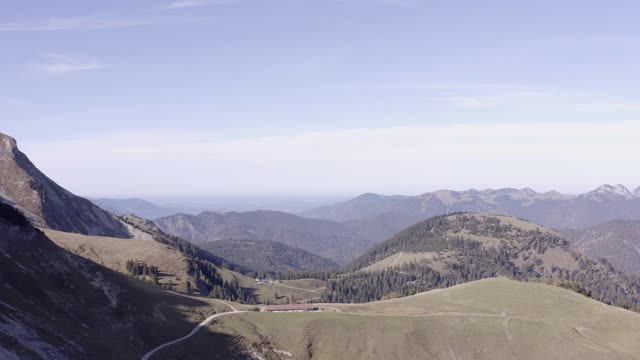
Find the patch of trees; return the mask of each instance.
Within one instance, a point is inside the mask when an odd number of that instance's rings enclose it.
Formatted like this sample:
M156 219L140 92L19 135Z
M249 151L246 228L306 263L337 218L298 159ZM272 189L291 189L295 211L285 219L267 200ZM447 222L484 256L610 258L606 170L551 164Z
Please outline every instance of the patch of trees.
M334 278L340 273L336 271L288 271L286 272L270 272L258 273L258 278L276 279L283 280L315 279L326 281L329 279Z
M159 284L158 278L159 274L159 271L157 267L148 265L144 262L130 259L126 263L126 268L129 274L137 278L146 280L155 285Z
M257 300L251 290L240 287L236 279L229 281L224 280L214 264L204 261L198 258L187 260L187 273L192 276L194 283L189 285L188 292L192 292L196 289L202 294L207 294L209 297L234 301L250 304L256 304Z

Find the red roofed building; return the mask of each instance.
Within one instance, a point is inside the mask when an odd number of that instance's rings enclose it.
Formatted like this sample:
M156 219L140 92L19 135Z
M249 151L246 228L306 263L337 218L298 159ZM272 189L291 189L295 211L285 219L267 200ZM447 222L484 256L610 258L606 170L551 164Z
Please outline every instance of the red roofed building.
M318 311L321 309L317 305L313 304L288 304L286 305L270 305L262 306L260 309L261 312L303 312L314 311Z

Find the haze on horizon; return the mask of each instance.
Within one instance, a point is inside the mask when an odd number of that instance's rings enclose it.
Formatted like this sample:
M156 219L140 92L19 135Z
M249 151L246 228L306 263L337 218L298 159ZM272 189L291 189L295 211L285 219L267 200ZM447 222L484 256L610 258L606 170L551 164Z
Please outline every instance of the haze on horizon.
M70 191L90 196L311 195L355 195L365 192L412 195L444 188L457 190L511 187L579 193L605 183L621 183L632 189L640 185L635 166L640 135L640 64L638 16L640 5L632 1L609 4L586 1L542 1L517 5L510 1L458 2L395 0L245 0L203 1L119 1L105 2L59 1L54 4L31 1L4 3L0 21L3 55L0 59L0 131L13 136L38 167Z

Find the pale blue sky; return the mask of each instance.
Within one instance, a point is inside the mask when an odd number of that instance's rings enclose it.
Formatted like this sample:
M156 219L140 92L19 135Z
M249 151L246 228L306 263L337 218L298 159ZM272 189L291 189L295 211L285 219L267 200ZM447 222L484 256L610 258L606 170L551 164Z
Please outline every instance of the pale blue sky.
M486 1L335 0L40 1L0 1L0 115L0 130L15 137L36 163L64 185L86 195L127 195L259 193L324 193L347 194L369 191L411 193L447 188L520 186L577 191L605 182L627 182L630 187L640 186L640 179L624 165L629 154L617 154L609 144L632 150L640 106L640 7L636 1ZM468 141L451 130L466 125L472 132L491 130L476 146L486 149L504 136L520 139L518 144L495 151L491 157L458 156L438 149L461 149ZM503 151L528 157L530 166L515 173L505 166ZM423 171L410 166L435 155L452 161L425 164ZM589 126L568 142L563 132L549 137L549 131L571 131ZM553 161L542 155L551 148L568 154ZM480 161L483 170L464 178L460 169L476 167ZM430 148L425 143L433 133L445 134ZM425 136L404 143L407 131ZM535 135L520 138L525 129L537 128ZM582 146L600 154L574 152ZM409 172L405 175L389 176L389 171ZM385 134L377 141L375 131Z

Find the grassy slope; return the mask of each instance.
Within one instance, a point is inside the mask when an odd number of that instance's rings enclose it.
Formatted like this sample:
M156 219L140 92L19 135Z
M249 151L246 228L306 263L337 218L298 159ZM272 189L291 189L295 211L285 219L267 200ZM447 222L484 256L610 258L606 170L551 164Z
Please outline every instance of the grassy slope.
M126 261L130 259L143 261L149 265L157 266L162 274L159 278L160 283L173 284L175 289L184 291L186 282L191 280L187 273L184 261L185 257L177 251L163 244L150 240L128 239L93 236L62 232L48 229L41 229L55 243L71 252L119 272L126 273Z
M184 255L166 245L150 240L126 239L92 236L61 232L48 229L42 229L48 237L58 245L78 255L122 273L126 273L125 265L128 258L144 261L150 265L158 266L161 273L160 283L173 283L178 291L184 291L186 282L191 280L186 271L184 260ZM230 281L235 278L242 287L254 290L261 302L286 302L288 297L292 295L297 299L304 300L319 297L319 289L324 288L324 282L312 279L306 280L284 281L279 285L257 285L255 279L240 273L219 267L216 267L226 281ZM278 292L278 299L274 296Z
M42 229L56 244L78 255L120 272L126 273L125 263L127 259L134 259L144 261L150 265L158 266L162 275L160 279L160 283L174 283L177 289L183 292L185 283L190 279L185 270L184 256L176 250L155 241L132 239L124 239L83 235L56 231L48 229ZM258 285L254 279L240 273L217 267L222 276L227 282L235 278L242 287L254 290L261 302L286 302L291 295L300 300L305 300L319 297L319 290L324 287L324 282L311 279L306 280L284 281L279 285ZM277 291L278 300L275 296Z
M384 269L400 265L402 265L414 262L428 261L432 259L437 256L437 252L420 252L416 253L404 252L400 252L400 253L392 255L373 264L367 266L357 271L363 271L367 272L384 270Z
M295 359L496 359L578 359L582 360L609 359L640 359L640 315L596 302L573 292L552 286L536 283L526 283L498 278L477 281L442 290L437 290L401 299L354 305L327 304L323 306L337 310L320 313L251 313L234 315L223 318L191 341L171 350L175 354L192 346L196 348L216 337L241 335L244 346L289 351ZM289 358L273 351L266 351L265 357L270 359Z

